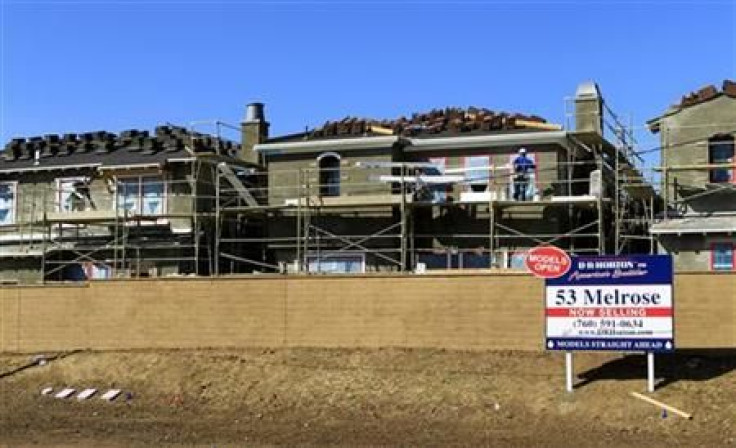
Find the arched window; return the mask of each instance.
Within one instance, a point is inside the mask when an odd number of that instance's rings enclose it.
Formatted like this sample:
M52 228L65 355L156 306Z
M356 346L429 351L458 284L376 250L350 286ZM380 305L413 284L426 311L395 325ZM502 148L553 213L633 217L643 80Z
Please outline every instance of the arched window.
M317 159L319 171L320 196L340 196L340 154L329 152L320 155Z
M722 134L711 137L708 142L709 154L709 164L730 164L732 168L719 168L710 170L710 182L715 183L731 183L736 182L734 175L734 137L726 134Z

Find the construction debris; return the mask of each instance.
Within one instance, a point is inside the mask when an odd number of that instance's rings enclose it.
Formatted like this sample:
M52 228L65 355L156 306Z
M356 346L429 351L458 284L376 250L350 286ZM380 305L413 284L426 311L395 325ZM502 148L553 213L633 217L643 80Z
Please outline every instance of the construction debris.
M652 398L636 392L631 392L631 395L641 400L659 407L666 411L668 411L678 415L686 419L692 419L692 414L687 413L681 410L661 402Z
M337 121L329 121L319 128L312 130L307 138L316 138L373 135L393 135L410 136L480 132L523 129L550 130L560 130L561 126L549 123L543 118L533 115L514 114L505 112L498 112L483 108L470 107L467 109L457 108L435 109L425 113L414 113L411 118L401 117L390 120L376 120L352 117L347 117Z
M47 387L43 389L42 388L41 395L48 395L52 393L53 392L53 388L51 387Z

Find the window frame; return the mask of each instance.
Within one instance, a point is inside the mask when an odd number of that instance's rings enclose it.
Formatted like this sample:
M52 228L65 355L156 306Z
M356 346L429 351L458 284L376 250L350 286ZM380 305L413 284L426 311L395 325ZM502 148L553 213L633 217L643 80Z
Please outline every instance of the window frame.
M340 154L335 152L325 152L316 157L317 164L319 197L338 197L342 195L342 184L341 180L342 170L342 158ZM330 169L325 169L321 166L322 160L328 158L333 158L337 160L337 168L331 171L336 171L337 185L331 184L323 185L322 179L323 173L323 168L326 172ZM336 194L335 194L329 190L336 188Z
M13 194L12 205L12 219L7 223L0 223L0 227L7 227L17 225L18 221L18 189L19 181L0 181L0 185L10 185Z
M61 190L61 183L65 181L88 181L91 179L87 176L71 176L67 177L59 177L55 178L56 194L54 199L55 203L54 211L60 213L74 213L78 211L64 211L61 209L62 205L61 198L62 191Z
M489 153L485 154L480 154L466 155L462 157L462 167L464 171L464 186L463 191L468 192L473 192L472 185L482 185L479 183L473 183L479 181L471 179L473 178L468 176L469 173L473 173L482 172L482 170L469 170L469 166L468 163L469 159L475 159L486 158L487 162L486 166L487 170L487 175L485 181L485 188L484 192L488 192L492 190L492 181L493 155Z
M123 207L120 207L120 187L121 181L132 179L138 179L137 211L134 216L149 217L158 217L160 221L168 215L169 205L169 189L167 176L161 173L147 173L145 174L127 174L115 176L116 186L115 197L112 203L113 210L115 210L119 213ZM143 187L142 178L153 177L160 179L163 188L162 192L163 196L162 213L147 215L142 212L143 208Z
M715 241L710 243L710 264L709 262L710 271L721 272L731 272L736 271L736 242L730 241ZM716 268L716 246L730 246L731 258L731 268Z
M452 190L452 185L444 185L440 187L431 188L432 194L432 201L436 203L441 203L446 202ZM438 166L438 170L443 176L448 167L448 159L445 155L440 157L432 157L428 158L428 163L434 164Z
M715 184L736 184L736 140L733 135L725 134L718 134L707 139L708 151L708 164L724 163L728 162L713 162L713 148L719 144L730 144L731 148L731 162L732 166L730 169L726 168L713 168L708 170L708 182ZM724 171L728 172L729 180L721 181L714 181L713 178L715 173L720 171Z

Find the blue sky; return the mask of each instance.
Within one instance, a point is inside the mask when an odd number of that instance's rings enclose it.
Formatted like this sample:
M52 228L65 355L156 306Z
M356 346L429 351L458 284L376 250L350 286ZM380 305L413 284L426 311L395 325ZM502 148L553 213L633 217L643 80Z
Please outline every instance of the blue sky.
M230 123L240 122L246 102L265 101L273 135L298 131L341 116L392 117L434 107L476 105L495 109L539 114L555 122L564 122L564 98L573 94L578 83L590 79L597 81L610 105L621 114L632 114L637 126L655 116L689 90L736 76L736 1L589 1L310 1L51 1L2 0L2 139L53 133L152 128L162 122L184 123L215 118ZM642 133L643 146L656 145L656 137Z

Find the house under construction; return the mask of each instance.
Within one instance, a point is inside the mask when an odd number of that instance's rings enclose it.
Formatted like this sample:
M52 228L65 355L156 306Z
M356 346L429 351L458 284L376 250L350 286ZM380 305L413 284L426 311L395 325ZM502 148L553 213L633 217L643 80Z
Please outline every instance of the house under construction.
M263 104L251 104L244 125L243 151L266 168L268 204L260 207L221 207L218 213L224 222L250 215L262 217L268 223L265 238L228 238L224 244L266 244L268 259L263 262L274 270L311 273L330 272L411 271L465 268L521 268L526 249L541 244L554 244L576 254L650 253L656 248L648 232L648 225L660 204L653 187L643 179L631 132L607 106L596 83L584 83L572 98L574 131L532 115L502 113L480 108L435 110L393 120L364 120L351 117L297 134L269 137ZM534 164L519 198L514 159L522 147Z
M659 135L661 140L660 151L661 192L668 212L659 215L650 230L660 243L660 251L672 254L677 270L691 270L736 271L736 160L735 156L736 116L736 82L725 80L720 88L710 85L685 96L660 116L648 122L650 130Z
M252 196L248 188L256 187L258 166L244 161L239 156L240 145L220 138L197 133L176 126L159 126L151 136L147 131L129 130L118 135L107 132L55 135L26 139L15 139L7 145L0 158L0 280L7 282L28 282L178 275L206 275L218 270L214 249L217 236L259 235L262 225L243 221L221 228L215 215L218 200L225 204L256 206L265 199ZM258 250L258 244L250 244L243 254L248 257L250 250Z
M570 126L557 125L533 115L500 112L482 108L446 108L389 120L345 119L292 135L270 136L263 104L250 104L242 124L232 128L242 133L240 145L219 137L220 122L216 136L170 125L161 126L151 134L144 131L55 135L10 141L0 158L0 280L27 282L183 275L213 275L256 272L349 273L451 269L521 268L527 248L550 243L576 254L650 253L656 249L647 227L662 205L653 187L643 179L631 131L606 105L596 83L583 83L571 100ZM517 155L524 151L528 166L521 175L518 170Z

